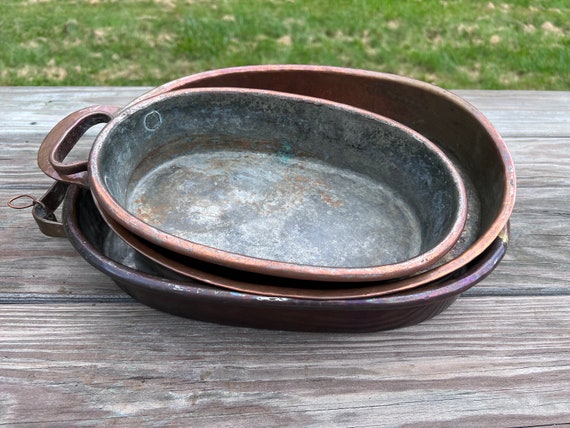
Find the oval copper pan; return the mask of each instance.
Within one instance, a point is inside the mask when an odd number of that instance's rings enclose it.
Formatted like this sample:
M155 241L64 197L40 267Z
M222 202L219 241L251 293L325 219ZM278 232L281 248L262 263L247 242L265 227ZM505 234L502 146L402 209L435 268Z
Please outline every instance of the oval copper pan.
M474 186L468 189L468 199L480 207L470 206L466 229L462 237L441 265L413 277L393 281L405 288L419 286L443 278L471 262L493 242L507 223L515 203L516 183L514 163L506 145L497 131L485 116L467 101L450 92L433 85L406 77L383 73L337 67L302 65L263 65L220 69L183 77L155 88L134 101L136 102L168 92L187 88L210 87L241 87L274 90L323 98L365 109L393 119L417 131L435 143L455 162L456 166Z
M438 147L423 136L393 120L349 105L302 95L246 88L199 88L164 93L123 110L103 129L94 142L89 161L89 185L97 201L114 220L133 233L161 247L192 258L244 271L304 280L354 282L387 280L412 274L432 266L451 249L461 235L468 214L463 183L453 164ZM343 168L361 177L370 176L373 180L370 190L358 180L342 180ZM164 125L150 131L145 122L148 115L165 115ZM315 159L326 168L314 176L312 166L293 167L299 162L305 162L307 157ZM399 190L408 204L413 222L401 222L406 216L395 195ZM254 164L260 149L270 151L271 163ZM226 149L231 162L220 156L220 146ZM248 177L243 188L235 186L242 176ZM216 137L216 144L207 144L211 135ZM246 142L248 150L236 154ZM133 187L144 190L132 196ZM133 208L126 199L138 201ZM256 185L263 189L259 194L255 192ZM280 148L285 140L288 149ZM224 133L232 135L227 142ZM126 159L120 165L115 159ZM195 207L197 214L189 214Z

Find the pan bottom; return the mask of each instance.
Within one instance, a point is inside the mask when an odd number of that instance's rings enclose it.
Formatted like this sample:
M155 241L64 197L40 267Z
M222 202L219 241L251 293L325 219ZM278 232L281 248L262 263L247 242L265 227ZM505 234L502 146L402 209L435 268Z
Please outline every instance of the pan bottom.
M413 207L399 194L385 184L363 174L329 165L322 161L282 150L273 154L253 151L214 150L193 152L178 156L151 169L133 185L127 205L129 212L149 224L163 231L203 245L253 257L307 265L337 267L362 267L397 263L419 255L422 250L421 223Z

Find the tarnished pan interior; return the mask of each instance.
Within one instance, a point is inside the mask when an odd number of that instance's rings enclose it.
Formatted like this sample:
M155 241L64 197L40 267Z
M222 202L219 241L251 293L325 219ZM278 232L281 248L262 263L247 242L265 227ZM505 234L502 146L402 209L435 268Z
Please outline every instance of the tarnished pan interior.
M323 98L347 104L372 111L396 120L417 131L434 142L450 157L461 172L467 188L469 203L469 213L463 235L438 267L422 274L399 282L420 285L449 274L472 260L491 244L508 221L515 202L516 186L514 165L510 154L503 140L491 123L475 108L466 101L450 92L424 82L402 76L363 70L325 66L301 65L255 65L215 70L191 75L167 83L148 92L134 102L185 88L216 87L237 87L267 89Z
M393 264L414 258L439 248L439 258L451 247L459 235L465 220L457 213L465 209L465 196L460 177L446 158L420 135L405 129L392 121L346 107L277 93L217 89L196 91L188 90L153 98L124 110L98 136L92 152L91 185L95 192L102 187L113 197L100 207L113 216L113 206L126 209L132 215L158 230L191 242L227 252L298 265L357 268ZM441 243L453 233L457 235L444 251ZM200 258L200 254L190 251L187 255ZM155 235L143 236L152 241Z

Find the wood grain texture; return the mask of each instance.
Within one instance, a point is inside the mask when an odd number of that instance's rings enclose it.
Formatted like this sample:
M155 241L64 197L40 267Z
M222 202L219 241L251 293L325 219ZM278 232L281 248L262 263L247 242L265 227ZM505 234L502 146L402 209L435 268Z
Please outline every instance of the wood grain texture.
M511 218L511 234L510 247L502 263L484 283L468 292L471 294L483 295L488 294L561 294L570 295L570 137L543 138L533 137L508 137L506 140L514 160L517 174L517 196L516 205Z
M192 321L161 313L136 303L107 278L84 261L65 239L46 238L36 228L30 212L7 209L5 202L18 193L40 196L51 182L36 166L37 149L44 136L63 116L91 104L124 105L149 88L21 88L0 88L0 378L0 425L67 426L71 425L314 426L570 426L570 116L570 92L502 91L454 91L478 107L502 133L514 157L518 179L518 198L512 218L511 245L504 260L489 277L468 292L444 313L418 326L388 332L368 334L308 334L235 328ZM72 156L85 159L96 130L89 131Z
M398 331L360 335L288 333L217 326L169 316L136 304L7 306L0 315L3 334L0 340L0 378L3 385L0 406L4 422L50 422L57 412L57 420L76 424L95 419L111 423L180 423L191 420L193 425L263 426L276 425L328 426L332 425L389 426L421 423L430 426L463 426L488 422L494 427L544 423L570 423L570 335L570 297L511 297L498 299L482 298L461 299L437 319Z
M489 119L503 137L519 136L538 137L570 137L570 92L532 91L496 91L474 90L458 90L453 92L469 101Z

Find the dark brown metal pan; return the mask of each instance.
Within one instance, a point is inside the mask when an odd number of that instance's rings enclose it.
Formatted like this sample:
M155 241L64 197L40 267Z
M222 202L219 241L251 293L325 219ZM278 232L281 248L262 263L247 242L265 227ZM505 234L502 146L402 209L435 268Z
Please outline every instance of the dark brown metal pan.
M461 293L472 287L493 271L504 255L508 245L508 226L504 229L480 255L445 280L408 291L377 298L344 300L319 300L288 298L275 298L225 290L207 285L195 280L179 281L166 279L157 274L149 264L111 231L94 206L89 191L72 185L66 198L63 214L63 222L69 240L76 249L88 262L107 275L121 288L140 302L166 312L198 320L223 324L269 329L334 332L366 332L399 328L419 323L435 316L451 305Z

